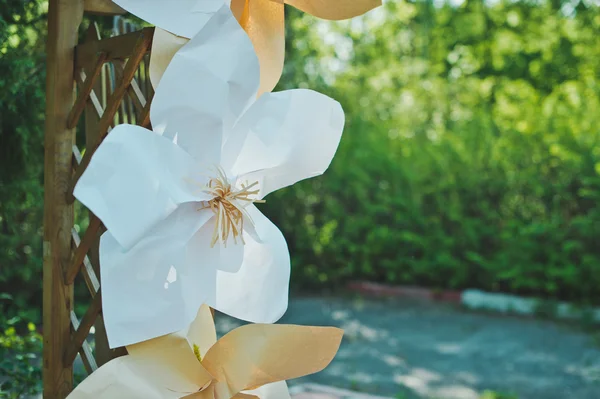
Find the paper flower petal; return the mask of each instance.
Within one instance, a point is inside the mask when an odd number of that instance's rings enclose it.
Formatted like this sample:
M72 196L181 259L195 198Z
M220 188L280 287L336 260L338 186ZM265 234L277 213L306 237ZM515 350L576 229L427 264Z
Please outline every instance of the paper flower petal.
M128 356L133 361L138 372L153 382L154 386L160 391L170 390L179 392L180 396L186 393L193 392L209 383L213 378L197 359L185 336L181 332L160 337L133 345L127 346Z
M166 2L154 0L150 1L146 0L114 0L114 2L129 12L146 21L161 28L180 36L191 38L204 26L212 14L216 12L225 2L225 0L179 0Z
M203 265L200 259L189 257L198 254L188 252L188 243L195 234L213 215L209 210L198 211L198 204L188 203L180 206L129 250L123 249L108 231L102 236L100 244L100 261L102 265L101 275L104 317L110 348L128 345L184 329L196 316L199 307L215 287L215 268L211 265Z
M223 6L217 13L213 14L202 30L177 52L165 72L157 89L151 108L151 119L154 130L176 140L178 144L198 160L210 166L218 163L222 139L229 131L237 119L255 98L259 83L259 64L248 37L240 27L227 6Z
M261 85L258 93L270 92L275 87L279 80L283 70L285 50L285 35L284 4L275 1L253 0L233 0L231 6L241 25L247 33L251 40L260 62L260 77Z
M154 32L150 57L149 70L151 85L156 89L166 69L177 51L185 44L190 40L190 39L175 35L165 30L156 27Z
M244 238L246 243L243 247L244 253L243 263L236 273L230 273L223 271L217 271L217 294L214 302L206 302L211 306L220 311L236 318L252 322L272 323L278 320L287 311L290 270L290 258L286 242L280 230L254 206L250 205L246 209L255 223L255 229L260 241L245 232Z
M197 345L199 348L201 356L204 357L207 352L217 341L217 334L212 313L208 305L203 304L198 311L197 316L186 331L186 336L190 346Z
M198 388L192 381L186 378L187 374L177 375L171 370L172 364L150 363L143 363L131 356L124 356L112 360L97 370L77 386L67 399L130 399L134 398L145 399L177 399L182 397L185 392L193 391ZM182 368L179 372L186 372ZM182 362L181 367L186 363Z
M253 324L240 327L230 332L220 339L208 352L203 361L203 365L218 382L215 386L217 397L229 398L250 388L311 374L320 371L330 363L338 349L343 333L340 329L329 327L311 327L291 325L277 325Z
M179 398L181 394L160 389L155 386L152 379L138 371L137 366L137 362L128 356L124 356L113 360L101 367L83 381L68 395L67 399L121 399L130 398L165 399L174 399Z
M96 215L100 218L111 233L123 247L128 248L138 241L145 232L169 215L180 204L188 201L203 200L209 197L199 192L194 193L194 187L184 180L186 176L192 178L198 173L198 167L190 156L180 148L165 138L141 127L130 125L118 125L109 134L94 154L88 167L75 187L74 195Z
M339 144L344 124L344 114L340 104L334 100L322 94L309 90L298 89L262 95L242 117L236 125L231 136L225 143L222 161L223 165L242 180L259 181L261 190L258 196L263 197L271 192L304 179L322 174L330 164Z
M187 395L181 398L182 399L215 399L214 388L215 387L211 385L206 389L202 391L193 393L189 395Z
M254 395L260 399L290 399L290 396L286 381L281 381L270 384L268 384L254 390L246 391L245 390L244 394Z
M229 238L227 247L223 247L222 243L217 242L214 247L210 246L213 235L216 218L213 218L200 229L189 242L187 251L189 251L188 257L193 263L188 267L212 267L218 270L226 271L232 273L237 272L241 267L244 256L244 246L238 241L236 245L232 238Z
M286 3L315 16L319 18L331 20L341 20L350 18L361 15L374 8L382 4L382 0L285 0Z

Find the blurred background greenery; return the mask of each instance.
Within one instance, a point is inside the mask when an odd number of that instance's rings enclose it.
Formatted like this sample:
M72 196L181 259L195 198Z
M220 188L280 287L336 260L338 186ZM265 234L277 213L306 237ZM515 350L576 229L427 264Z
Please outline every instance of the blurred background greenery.
M329 23L288 8L286 67L279 88L309 87L327 93L342 102L347 118L345 133L336 157L328 173L272 195L263 209L286 234L293 258L294 289L336 289L352 278L442 288L475 288L600 304L600 208L600 8L591 1L507 1L483 2L478 0L459 3L388 1L385 7L350 21ZM0 288L5 314L13 315L11 309L27 310L24 317L35 322L40 321L41 287L41 233L43 198L44 45L47 1L0 0ZM95 21L110 30L112 18L99 18Z
M473 288L572 301L582 304L600 304L600 133L600 2L596 0L438 0L408 1L390 0L380 9L350 21L329 23L288 8L286 68L278 89L308 87L328 94L341 102L347 114L346 130L338 153L326 176L306 181L268 197L264 210L285 233L293 259L293 290L334 290L355 279L453 289ZM0 321L15 324L40 321L42 268L43 146L46 0L0 0L0 294ZM110 30L112 18L97 18L102 27Z
M452 3L390 1L364 18L333 24L321 22L302 14L291 14L288 59L281 87L305 86L326 92L340 101L346 110L347 124L339 152L325 177L306 181L269 199L266 210L286 234L294 261L294 287L338 287L350 278L442 288L473 288L600 304L600 207L600 8L589 1L473 1Z

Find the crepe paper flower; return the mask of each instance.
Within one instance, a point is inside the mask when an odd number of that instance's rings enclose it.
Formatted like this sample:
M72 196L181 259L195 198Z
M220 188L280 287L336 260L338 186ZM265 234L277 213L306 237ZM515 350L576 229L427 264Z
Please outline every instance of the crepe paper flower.
M254 205L270 193L301 180L322 174L328 167L338 147L344 123L344 115L340 104L328 97L310 90L293 90L256 96L259 83L259 65L250 40L226 5L210 18L201 31L176 54L155 94L150 113L154 133L138 126L118 125L111 131L92 157L89 166L75 187L74 195L102 220L108 231L101 238L100 253L103 311L110 347L127 345L177 331L190 323L203 303L234 317L252 322L272 323L278 320L287 308L291 258L283 235Z
M250 37L260 61L261 71L261 83L259 94L271 91L280 79L283 69L285 49L284 3L320 18L331 20L340 20L356 17L382 4L381 0L181 0L168 2L157 0L114 0L120 6L157 27L153 41L150 65L150 77L155 88L175 52L201 29L210 14L218 9L220 4L229 3L239 22Z
M127 347L128 355L110 361L91 374L69 395L68 399L136 399L163 399L173 398L204 399L290 399L285 380L300 377L321 371L330 363L339 348L343 333L339 328L286 325L250 324L235 329L218 340L210 310L207 306L201 306L193 323L184 330Z

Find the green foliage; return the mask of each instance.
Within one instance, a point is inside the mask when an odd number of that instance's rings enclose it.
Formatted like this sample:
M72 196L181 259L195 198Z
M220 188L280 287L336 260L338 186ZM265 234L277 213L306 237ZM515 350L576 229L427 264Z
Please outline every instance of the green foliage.
M477 288L600 304L600 250L596 242L600 232L600 146L600 75L600 10L581 2L574 11L558 3L502 2L487 7L480 1L466 1L461 7L435 6L427 3L387 2L385 9L362 19L326 25L307 16L297 15L290 33L290 55L282 87L307 86L329 93L343 104L347 118L344 138L331 168L324 177L307 181L269 197L265 210L286 234L294 261L292 282L298 287L331 287L356 278L403 284L416 284L442 288Z
M36 331L36 326L32 322L26 323L17 316L7 320L0 316L0 325L4 328L0 332L0 398L8 398L15 399L26 396L40 393L42 379L41 364L42 338ZM10 296L2 295L0 301L10 300Z
M44 56L45 8L42 1L0 0L0 143L0 233L0 292L15 293L13 306L2 308L15 316L18 307L28 320L39 320L39 310L35 304L41 304L41 225L43 209L43 146L45 61Z

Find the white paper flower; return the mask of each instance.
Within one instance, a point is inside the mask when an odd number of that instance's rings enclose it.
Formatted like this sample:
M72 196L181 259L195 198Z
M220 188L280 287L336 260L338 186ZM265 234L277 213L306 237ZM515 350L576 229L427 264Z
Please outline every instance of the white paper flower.
M287 309L290 260L286 243L280 231L253 204L272 192L306 178L320 175L327 169L338 146L344 123L343 111L336 101L310 90L293 90L256 96L259 80L258 62L250 41L226 6L213 15L200 32L177 53L158 87L151 109L151 120L156 134L138 126L120 125L112 130L98 149L75 189L75 196L103 221L108 230L101 238L100 253L104 319L111 348L127 345L182 329L192 321L203 302L236 318L254 322L270 323L277 321Z

